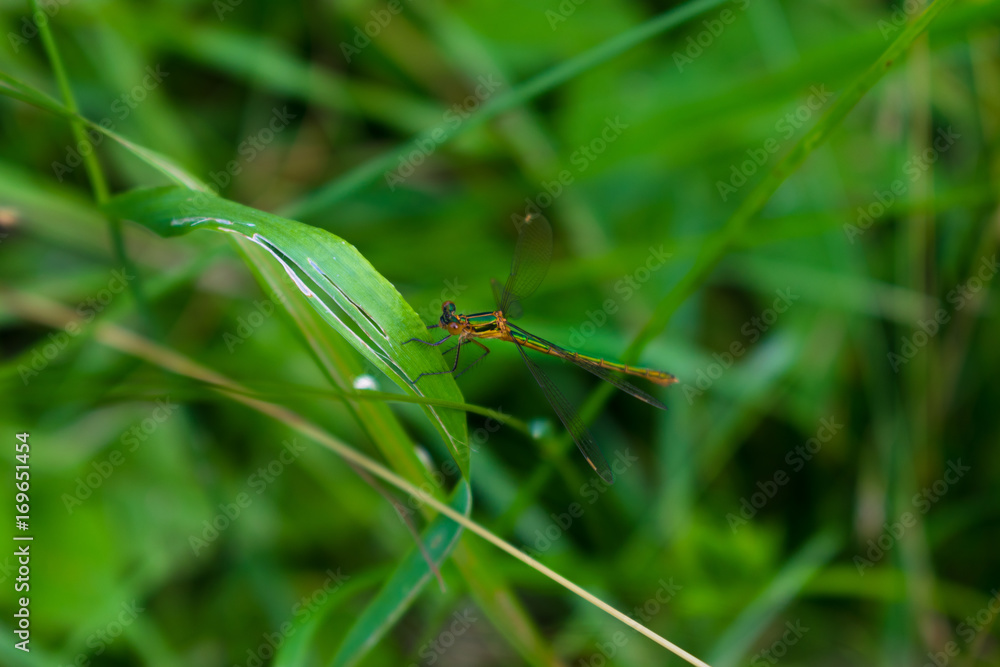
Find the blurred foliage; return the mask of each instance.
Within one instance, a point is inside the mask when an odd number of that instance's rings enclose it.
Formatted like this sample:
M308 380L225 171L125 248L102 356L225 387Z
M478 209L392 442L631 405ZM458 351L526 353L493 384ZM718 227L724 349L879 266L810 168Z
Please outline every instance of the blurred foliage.
M525 305L522 327L562 345L673 372L681 383L653 393L671 407L666 414L609 389L573 366L542 360L619 469L618 482L606 488L579 457L513 349L496 343L488 360L459 381L465 400L511 417L468 414L473 520L711 664L1000 664L996 625L1000 580L991 540L1000 538L998 371L997 243L1000 238L1000 1L954 1L891 63L879 56L919 18L923 2L698 1L671 8L652 3L526 2L483 4L426 2L112 2L44 2L39 10L63 62L55 67L27 3L0 3L0 249L0 474L13 479L15 433L31 433L31 654L12 648L16 558L0 555L3 665L326 665L368 633L381 633L359 665L680 664L679 659L465 530L441 570L444 590L415 565L414 537L385 495L411 500L361 476L299 429L306 421L416 482L445 480L433 492L446 501L460 479L443 439L420 405L364 399L343 392L393 384L309 308L267 254L209 233L166 239L101 214L107 195L170 182L151 160L96 132L95 162L65 116L19 98L9 79L77 106L82 116L171 160L228 199L326 229L353 246L431 324L447 299L467 313L491 308L490 278L507 275L519 217L538 208L555 228L555 256L545 283ZM409 572L420 585L388 613L384 593ZM430 540L444 523L422 505L405 513ZM851 89L865 94L843 119L826 116ZM252 408L257 399L277 403L296 420ZM140 334L148 355L128 351L122 332ZM249 392L216 390L208 376L227 378ZM805 162L782 170L797 145ZM178 372L180 358L204 371Z

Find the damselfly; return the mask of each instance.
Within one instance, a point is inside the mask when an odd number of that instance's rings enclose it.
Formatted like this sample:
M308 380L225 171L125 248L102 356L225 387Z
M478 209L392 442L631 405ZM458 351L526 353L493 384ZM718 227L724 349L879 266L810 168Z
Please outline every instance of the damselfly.
M609 483L613 482L613 473L591 434L568 401L545 373L526 353L528 349L568 360L637 398L657 408L666 409L661 402L624 379L621 375L630 375L644 378L658 385L666 386L678 380L669 373L617 363L567 350L530 333L511 323L521 312L520 301L535 292L547 273L552 251L552 230L543 216L534 215L527 217L521 225L509 276L502 287L494 278L492 284L497 307L495 311L464 315L456 314L456 305L449 300L442 305L442 314L437 324L429 325L428 329L441 328L449 334L437 342L429 342L415 337L405 342L419 342L429 346L440 346L455 336L459 337L453 368L447 371L422 373L414 381L419 381L423 376L457 372L462 348L470 342L482 349L482 354L466 367L457 377L481 361L489 354L489 349L478 339L496 339L512 342L562 423L571 435L585 458L602 479Z

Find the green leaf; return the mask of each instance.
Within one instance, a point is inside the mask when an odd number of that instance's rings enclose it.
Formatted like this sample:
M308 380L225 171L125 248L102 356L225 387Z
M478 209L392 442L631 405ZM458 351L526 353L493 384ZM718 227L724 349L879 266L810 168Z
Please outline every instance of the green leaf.
M431 579L431 571L420 549L413 548L350 629L330 664L339 667L345 667L356 664L383 636L409 607ZM436 564L440 565L455 547L462 532L462 527L447 517L439 516L425 532L424 543L427 553ZM467 517L471 509L471 490L463 479L455 489L450 506Z
M323 319L341 335L373 365L409 394L461 401L463 397L450 374L425 377L418 385L409 381L423 372L447 370L437 350L418 344L404 345L408 339L427 335L425 326L395 288L350 244L327 231L282 218L205 193L177 187L136 190L114 198L104 207L108 213L138 223L165 237L181 235L196 229L214 230L240 235L264 249L279 263ZM470 462L465 413L424 404L422 408L441 434L463 475L468 479Z

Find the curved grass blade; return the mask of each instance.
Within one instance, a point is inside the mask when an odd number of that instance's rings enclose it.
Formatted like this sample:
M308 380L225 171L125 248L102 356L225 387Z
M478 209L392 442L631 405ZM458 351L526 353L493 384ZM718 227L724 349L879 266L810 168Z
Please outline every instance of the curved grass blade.
M423 396L424 389L436 397L460 401L461 395L453 379L448 374L433 376L419 387L409 380L427 370L443 370L444 364L437 355L416 346L405 346L402 342L426 332L422 322L393 286L352 246L329 232L270 214L204 193L177 187L164 187L132 192L113 198L105 207L108 212L143 225L164 237L181 235L196 229L207 229L240 235L261 247L279 262L299 290L322 317L374 366L408 393ZM468 478L470 461L465 417L462 413L426 405L421 407L441 434L463 475Z
M428 507L441 513L504 552L690 663L702 667L708 667L706 663L655 632L632 617L613 607L571 580L533 558L487 529L385 467L331 436L323 429L286 408L263 402L223 389L222 393L260 413L271 417L324 446L342 458L361 467L404 492L424 499ZM480 605L486 610L495 609L497 618L507 619L518 637L531 641L531 654L549 656L545 647L496 569L478 554L473 545L460 543L452 556L474 593L481 595ZM186 357L119 326L98 320L94 325L94 337L101 344L176 374L240 391L245 391L229 378ZM54 328L82 322L81 316L69 308L39 296L0 288L0 311L9 310L22 318ZM555 661L546 659L537 662L547 664Z
M409 607L430 580L431 572L418 549L412 549L396 569L383 587L361 614L350 629L330 663L331 667L346 667L356 664L391 628ZM462 532L461 525L444 516L438 516L425 532L424 547L433 561L440 566L455 547ZM469 517L472 502L471 489L463 479L458 484L449 505L457 512Z

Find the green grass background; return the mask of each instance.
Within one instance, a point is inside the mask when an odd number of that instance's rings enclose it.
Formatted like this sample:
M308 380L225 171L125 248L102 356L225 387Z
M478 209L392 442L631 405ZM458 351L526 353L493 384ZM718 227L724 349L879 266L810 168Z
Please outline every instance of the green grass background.
M999 442L997 257L1000 106L1000 2L940 2L921 24L919 3L848 2L512 3L387 3L111 2L42 5L48 31L38 31L26 2L0 4L0 469L6 502L13 504L14 434L31 433L31 654L13 649L15 547L0 549L0 663L14 665L604 665L683 664L664 649L425 506L410 517L441 566L442 590L386 494L407 505L407 494L360 475L311 437L305 424L375 459L591 592L712 665L1000 664L996 630ZM491 308L490 278L506 276L516 235L513 219L540 203L556 234L552 268L519 324L560 344L673 372L681 383L653 392L671 408L663 414L558 361L541 362L586 418L608 459L632 462L607 489L578 455L513 349L501 345L456 388L446 379L424 392L429 400L462 401L496 411L485 414L418 405L355 341L367 324L350 305L374 299L375 318L418 336L449 298L467 313ZM141 194L149 219L103 206L112 194L178 182L221 185L219 196L322 229L352 245L371 266L345 279L332 316L312 309L269 254L208 230L165 239L149 231L181 210ZM135 144L102 137L90 161L73 157L83 125L71 123L72 110ZM242 493L252 501L203 549L190 541ZM449 436L471 442L470 506L449 446ZM388 361L407 370L444 363L392 345ZM94 303L122 269L137 278L98 311ZM293 441L303 449L263 486L261 473ZM84 318L79 335L58 337L66 310ZM396 397L356 395L364 374ZM137 333L150 345L142 355L108 331ZM333 243L302 236L287 242L306 254ZM385 176L410 157L414 172L398 183ZM50 344L60 347L35 375L25 373ZM111 464L84 499L77 486ZM379 273L401 296L372 291ZM659 251L671 256L653 271L642 271ZM793 295L785 312L770 311L781 294Z

